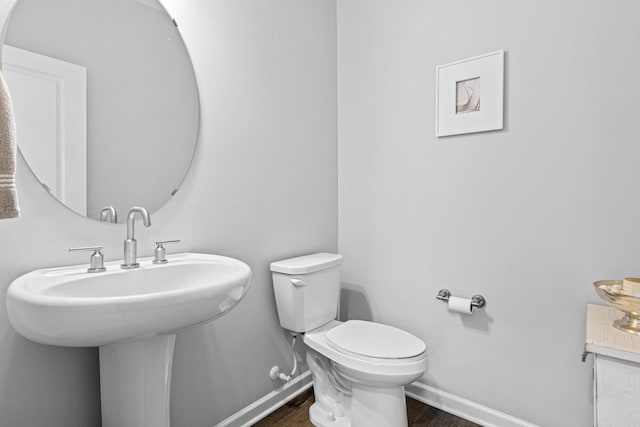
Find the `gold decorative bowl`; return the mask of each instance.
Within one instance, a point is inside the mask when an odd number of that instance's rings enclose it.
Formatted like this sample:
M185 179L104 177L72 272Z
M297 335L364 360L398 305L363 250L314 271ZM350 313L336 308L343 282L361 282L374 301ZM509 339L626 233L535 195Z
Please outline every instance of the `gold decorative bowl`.
M640 278L626 278L623 280L608 280L596 281L594 284L596 291L601 298L609 303L615 308L625 313L623 317L613 322L613 326L618 329L631 334L640 335Z

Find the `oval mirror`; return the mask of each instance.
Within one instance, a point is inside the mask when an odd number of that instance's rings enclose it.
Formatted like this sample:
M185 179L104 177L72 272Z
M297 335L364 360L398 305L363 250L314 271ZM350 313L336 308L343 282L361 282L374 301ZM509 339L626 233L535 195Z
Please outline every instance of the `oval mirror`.
M2 53L3 71L13 99L20 152L38 179L51 194L72 210L90 218L99 219L106 208L113 206L119 214L119 222L123 222L130 207L141 206L152 212L168 201L181 185L193 157L199 127L199 100L195 75L189 55L175 23L158 0L18 0L8 25Z

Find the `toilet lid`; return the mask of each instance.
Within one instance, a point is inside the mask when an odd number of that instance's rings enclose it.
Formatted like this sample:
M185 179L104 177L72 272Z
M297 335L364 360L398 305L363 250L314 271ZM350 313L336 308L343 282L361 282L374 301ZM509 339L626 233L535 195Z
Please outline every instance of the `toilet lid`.
M356 320L350 320L330 330L326 336L329 343L338 349L368 357L390 359L410 358L422 354L426 349L425 343L415 336L403 330L390 326L372 322Z

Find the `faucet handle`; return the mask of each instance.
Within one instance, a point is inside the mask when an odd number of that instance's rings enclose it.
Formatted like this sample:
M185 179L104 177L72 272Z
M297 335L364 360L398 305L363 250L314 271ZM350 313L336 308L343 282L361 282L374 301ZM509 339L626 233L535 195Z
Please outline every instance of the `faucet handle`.
M118 221L118 217L117 212L115 207L111 205L107 206L106 206L101 210L100 215L100 221L102 222L106 222L117 223Z
M89 247L83 247L69 248L69 252L78 251L93 251L93 253L90 257L90 265L86 272L93 273L102 272L107 271L103 264L104 257L101 252L103 248L102 246L91 246Z
M166 244L178 243L181 240L166 240L164 241L156 241L156 247L154 250L154 258L152 262L154 264L164 264L168 262L166 258L166 251L163 245Z

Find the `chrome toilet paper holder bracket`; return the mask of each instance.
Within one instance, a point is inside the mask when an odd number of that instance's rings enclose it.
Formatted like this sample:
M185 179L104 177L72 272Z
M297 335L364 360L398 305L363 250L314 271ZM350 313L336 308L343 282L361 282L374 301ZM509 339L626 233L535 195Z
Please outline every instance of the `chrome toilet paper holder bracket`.
M479 308L483 308L486 304L486 300L481 294L472 295L471 302L472 307ZM441 289L436 297L436 299L446 302L448 302L451 296L451 292L447 289Z

